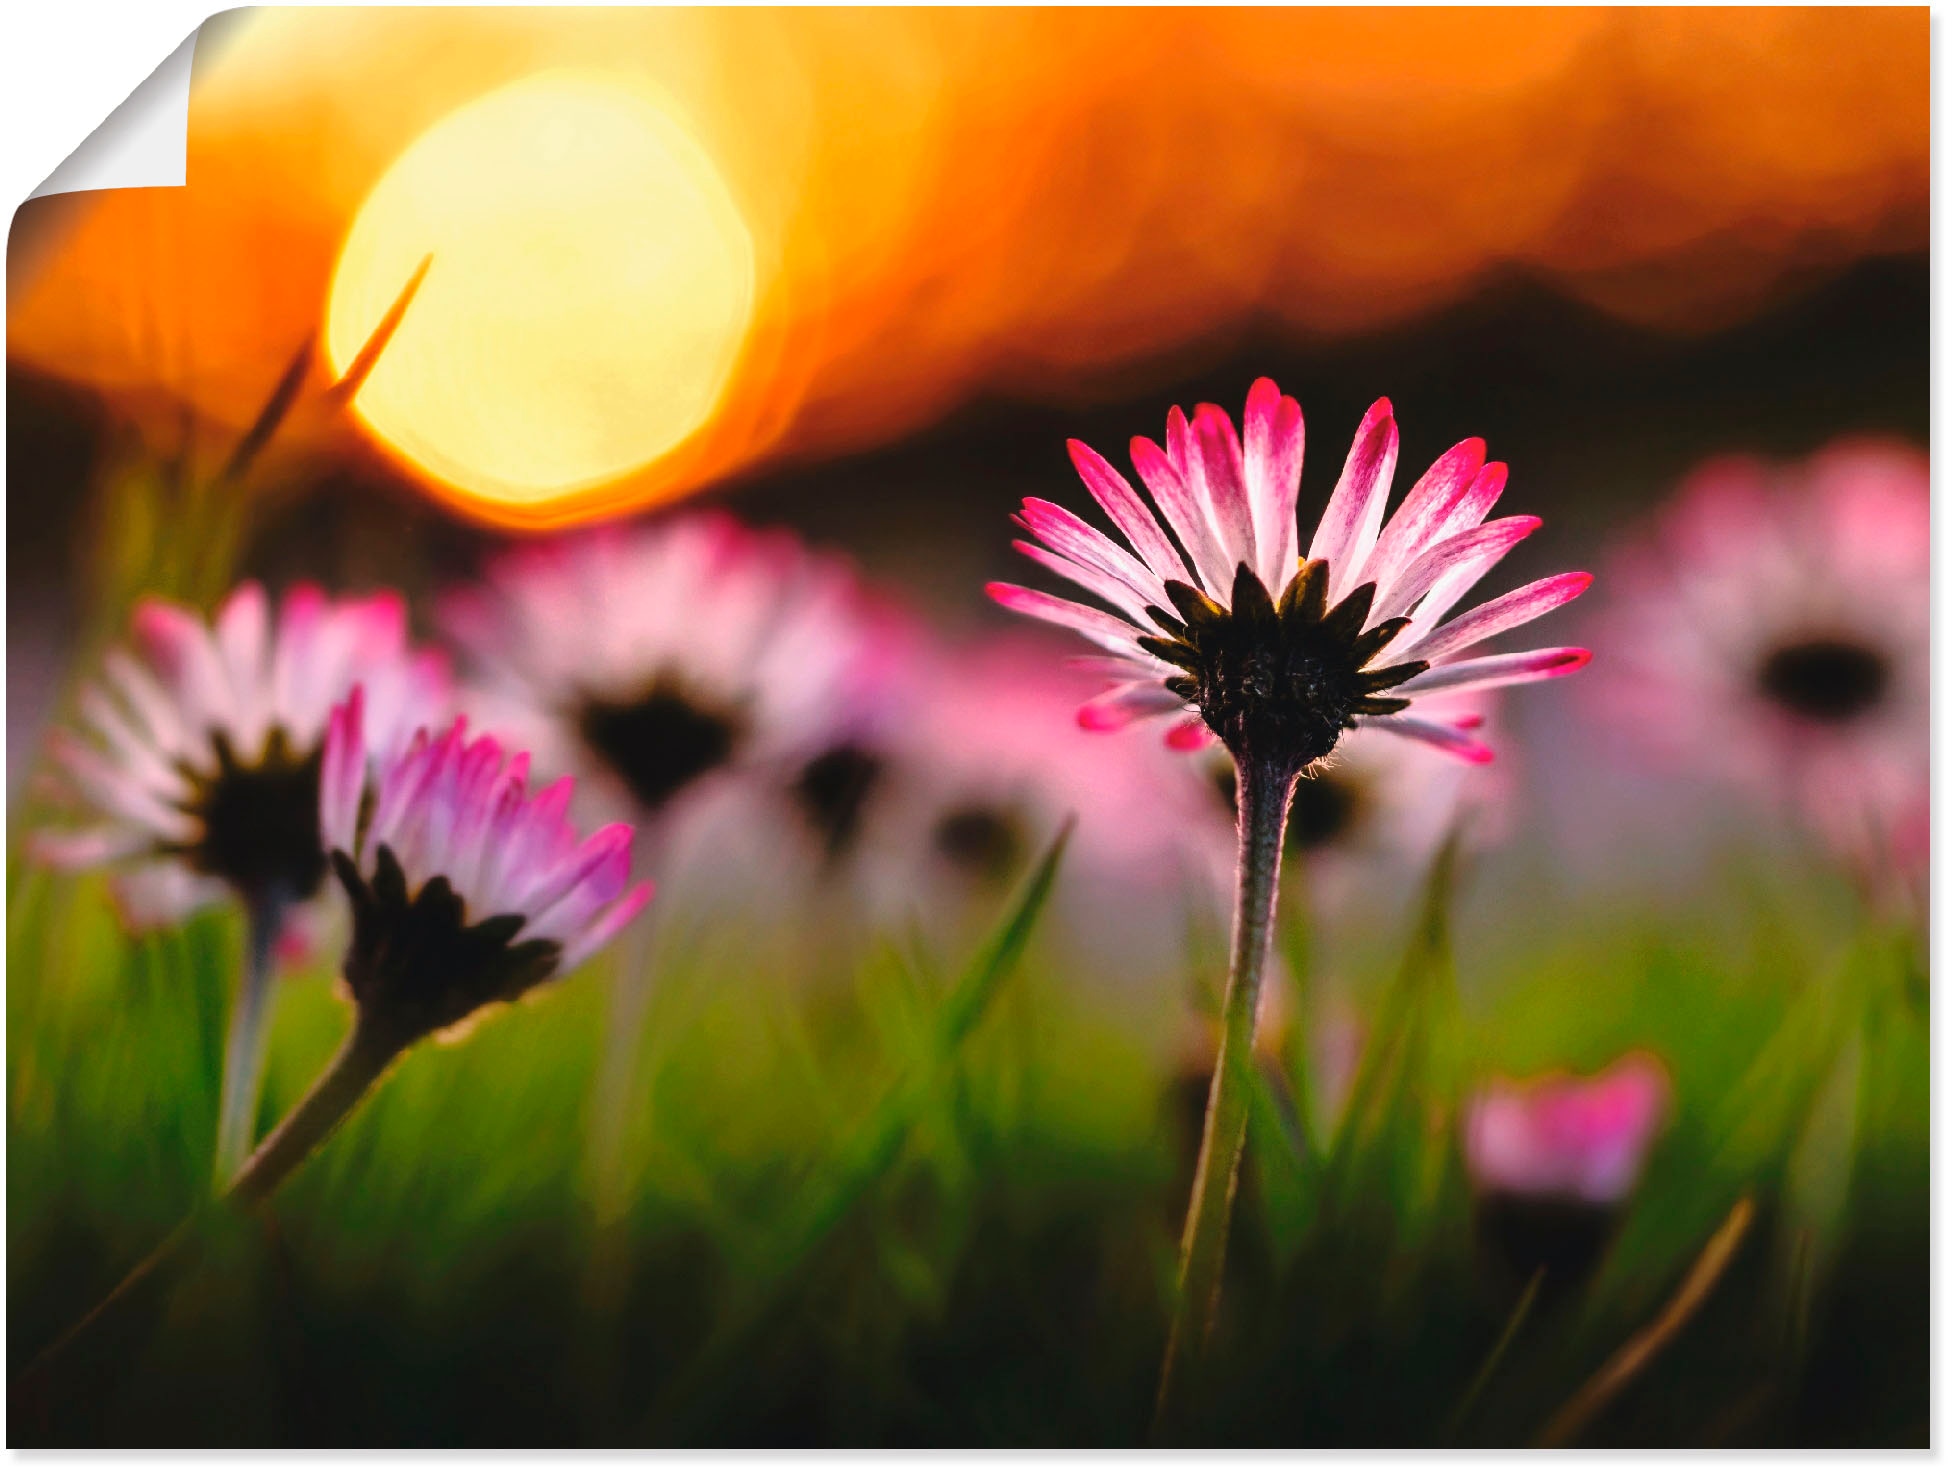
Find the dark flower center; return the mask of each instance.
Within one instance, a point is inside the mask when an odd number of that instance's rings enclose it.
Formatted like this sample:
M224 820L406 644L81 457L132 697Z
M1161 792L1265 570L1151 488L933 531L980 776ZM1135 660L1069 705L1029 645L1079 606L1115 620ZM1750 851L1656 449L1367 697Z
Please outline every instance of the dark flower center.
M315 749L302 755L293 751L283 728L271 731L261 755L251 764L240 763L226 735L212 735L218 770L209 776L191 773L192 795L182 808L201 823L202 835L180 853L198 871L222 879L246 894L274 894L288 902L310 898L321 885L326 867L318 816L322 751Z
M393 1043L404 1046L432 1032L454 1026L485 1005L513 1000L554 974L561 953L558 943L545 939L517 940L526 920L521 914L492 915L470 924L464 903L445 876L435 876L410 896L403 871L389 846L380 845L370 883L345 853L332 853L333 868L351 903L354 930L343 973L365 1022L377 1025Z
M1298 779L1293 788L1283 849L1292 854L1328 847L1347 837L1359 824L1368 798L1362 784L1349 778L1342 770L1327 770ZM1213 782L1230 818L1237 814L1237 773L1231 762L1217 770Z
M1824 723L1845 723L1864 714L1882 700L1890 680L1889 662L1878 652L1861 644L1835 638L1814 638L1777 648L1765 658L1758 672L1758 683L1764 695L1798 716Z
M935 848L953 867L975 879L993 884L1005 880L1017 867L1027 844L1022 822L1013 813L988 805L968 804L949 809L937 822L933 836Z
M744 720L734 712L713 710L668 679L659 679L641 696L625 703L590 697L579 710L578 721L584 743L622 780L645 811L653 813L695 780L729 761L744 735Z
M1166 682L1166 688L1197 705L1204 721L1236 757L1268 760L1298 772L1330 753L1357 716L1397 713L1409 703L1382 693L1426 668L1419 660L1372 670L1367 665L1409 621L1396 617L1364 632L1376 593L1373 582L1357 588L1331 609L1326 604L1328 564L1313 560L1302 566L1283 592L1278 606L1246 564L1238 566L1228 609L1185 583L1166 583L1178 617L1156 607L1147 612L1167 636L1140 638L1141 646L1184 671Z
M823 843L829 859L839 857L852 846L859 833L864 809L872 792L884 773L885 763L879 755L859 745L845 744L834 747L809 761L794 784L793 793L805 817Z

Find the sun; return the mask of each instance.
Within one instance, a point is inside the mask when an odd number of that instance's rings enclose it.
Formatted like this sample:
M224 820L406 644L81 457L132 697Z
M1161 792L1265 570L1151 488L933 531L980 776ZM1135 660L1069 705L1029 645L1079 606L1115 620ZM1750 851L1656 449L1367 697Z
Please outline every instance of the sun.
M604 75L554 71L511 84L452 112L407 147L366 197L345 240L329 293L325 339L334 371L343 371L424 258L432 266L404 321L355 399L356 410L382 438L487 515L547 520L552 504L651 464L712 418L751 324L755 288L752 236L714 162L655 95Z

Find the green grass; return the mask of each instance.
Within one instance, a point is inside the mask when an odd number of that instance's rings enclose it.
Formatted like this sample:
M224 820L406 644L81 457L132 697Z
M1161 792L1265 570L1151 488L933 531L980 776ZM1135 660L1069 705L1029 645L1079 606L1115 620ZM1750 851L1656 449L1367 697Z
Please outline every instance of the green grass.
M1201 1083L1174 1070L1170 1016L1033 934L1044 874L1033 874L975 954L921 955L913 942L866 944L848 974L791 973L733 927L661 948L611 1170L597 1177L590 1110L624 947L456 1043L417 1049L252 1227L216 1237L121 1361L64 1391L17 1443L206 1444L1126 1444L1145 1434L1166 1322ZM1840 899L1780 900L1733 880L1690 912L1625 910L1597 899L1460 949L1450 922L1515 905L1439 874L1399 934L1349 948L1389 956L1351 971L1325 938L1303 946L1359 995L1370 1037L1349 1109L1329 1137L1301 1125L1309 1070L1301 1044L1257 1096L1212 1380L1201 1385L1197 1435L1216 1444L1528 1443L1621 1343L1655 1315L1737 1197L1753 1196L1759 1219L1700 1312L1587 1430L1584 1443L1923 1443L1928 1429L1928 1038L1913 938L1880 929ZM135 943L121 935L99 881L56 879L14 863L8 914L9 1343L16 1369L96 1301L189 1210L208 1183L225 1008L243 933L229 914ZM1490 1366L1524 1283L1500 1279L1478 1247L1455 1141L1459 1090L1488 1071L1598 1066L1632 1045L1656 1050L1674 1071L1679 1108L1610 1255L1590 1282L1543 1294ZM280 983L262 1121L270 1125L335 1048L348 1019L324 961Z

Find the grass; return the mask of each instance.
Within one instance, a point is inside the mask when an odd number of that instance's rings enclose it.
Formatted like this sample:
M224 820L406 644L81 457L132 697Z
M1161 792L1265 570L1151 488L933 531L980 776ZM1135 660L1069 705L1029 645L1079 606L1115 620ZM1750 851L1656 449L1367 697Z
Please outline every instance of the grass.
M419 1048L253 1227L224 1233L113 1368L71 1389L16 1444L1129 1444L1145 1434L1167 1320L1178 1226L1197 1133L1158 1013L1032 931L1057 853L1002 908L993 936L959 964L904 941L864 944L841 975L760 966L735 926L660 950L615 1178L592 1179L591 1085L612 1016L609 959L482 1025L462 1043ZM1203 1442L1250 1444L1530 1443L1624 1345L1662 1314L1737 1200L1754 1199L1755 1220L1689 1316L1578 1432L1581 1443L1920 1444L1928 1437L1928 1039L1914 942L1836 904L1777 903L1732 883L1691 912L1625 910L1600 899L1477 948L1453 944L1451 914L1494 901L1438 868L1385 964L1349 976L1369 1034L1350 1101L1332 1132L1312 1128L1308 1047L1266 1073L1254 1109L1214 1362L1191 1431ZM9 1344L17 1368L87 1308L189 1211L209 1177L225 1007L243 937L237 916L208 914L175 934L126 940L97 881L58 879L14 863L8 912ZM1676 1078L1679 1111L1597 1276L1517 1308L1529 1282L1501 1278L1478 1245L1455 1140L1459 1091L1487 1071L1600 1065L1632 1045L1662 1054ZM347 1020L324 957L279 987L262 1122L290 1106L338 1042ZM1288 950L1326 972L1329 942L1311 934Z

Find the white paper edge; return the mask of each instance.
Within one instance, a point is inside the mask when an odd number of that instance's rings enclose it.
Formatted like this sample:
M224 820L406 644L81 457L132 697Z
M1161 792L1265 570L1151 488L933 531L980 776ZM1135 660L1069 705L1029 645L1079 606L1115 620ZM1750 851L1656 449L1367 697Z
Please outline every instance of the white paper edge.
M187 141L191 76L199 29L193 32L29 195L29 199L62 193L124 188L185 187L187 179Z

